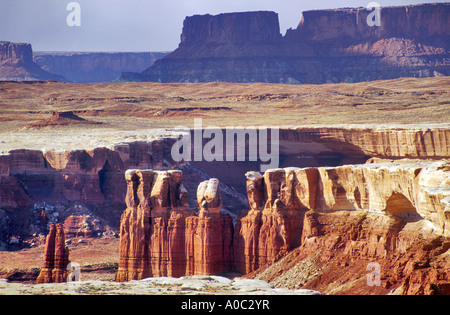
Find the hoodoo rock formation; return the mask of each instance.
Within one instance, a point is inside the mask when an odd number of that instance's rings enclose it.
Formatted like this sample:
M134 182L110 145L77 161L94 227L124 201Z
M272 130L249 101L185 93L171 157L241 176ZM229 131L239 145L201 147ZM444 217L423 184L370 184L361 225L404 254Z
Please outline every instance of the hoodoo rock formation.
M234 260L236 269L243 273L248 273L257 269L261 265L270 264L300 245L302 226L306 207L300 203L296 196L296 188L308 195L303 197L309 200L309 188L308 176L309 170L300 175L304 181L299 182L294 171L280 169L267 171L264 176L256 172L247 173L247 191L251 209L242 213L239 219L234 236ZM305 185L304 189L297 185Z
M367 285L367 265L374 261L383 268L383 284L375 289L379 294L394 291L405 294L417 294L446 293L450 284L450 261L448 253L450 246L450 171L448 159L439 161L425 160L406 160L335 167L272 169L263 174L256 172L247 173L247 190L250 209L242 212L234 229L230 217L222 214L218 179L201 182L197 190L198 215L186 210L187 193L182 184L182 173L178 171L129 170L126 174L128 186L127 207L121 220L120 261L116 281L126 281L154 276L210 275L230 271L236 271L286 286L321 289L325 292L355 292L366 293L371 287ZM310 270L303 270L306 264ZM346 282L345 288L339 286Z
M37 64L33 60L33 54L31 44L21 43L14 43L2 41L0 43L0 80L23 81L46 80L62 81L64 78L59 75L53 74L44 70Z
M119 267L116 278L117 281L139 280L148 277L219 274L231 268L232 219L227 215L221 214L221 199L217 180L213 179L200 184L198 191L199 211L198 216L188 209L187 192L182 183L182 171L129 170L126 174L127 186L127 208L121 217L120 238Z
M50 231L47 237L45 247L45 254L44 267L41 271L36 281L38 283L58 283L65 282L68 274L67 267L70 262L69 259L69 251L65 244L64 227L60 224L52 224L50 227Z
M251 12L222 14L215 16L208 15L187 17L184 22L180 45L175 51L157 62L150 68L141 73L124 73L121 79L133 81L172 82L259 82L300 84L305 83L356 82L407 77L450 76L448 60L450 38L448 17L450 13L450 5L445 3L390 7L381 8L381 26L368 26L367 17L373 12L364 8L309 11L303 12L303 18L295 30L289 29L285 36L281 36L277 13L271 12Z

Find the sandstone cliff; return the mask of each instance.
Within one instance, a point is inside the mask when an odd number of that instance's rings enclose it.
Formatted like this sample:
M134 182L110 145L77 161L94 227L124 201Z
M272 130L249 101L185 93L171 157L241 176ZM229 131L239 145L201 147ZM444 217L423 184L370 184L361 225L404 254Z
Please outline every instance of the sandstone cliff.
M24 81L45 80L63 81L63 77L46 71L33 61L33 54L31 44L14 43L2 41L4 42L0 42L0 80Z
M127 196L127 208L122 216L120 234L120 254L119 269L116 277L117 281L139 280L147 277L199 275L219 274L230 269L231 260L232 222L231 217L221 214L221 201L217 180L211 180L200 185L198 190L199 214L195 215L192 211L188 211L187 192L182 183L182 171L175 171L129 170L126 174L128 187Z
M38 283L58 283L65 282L68 274L67 265L70 263L69 258L69 251L65 244L65 238L63 226L60 224L50 226L50 230L46 240L44 256L45 258L44 263L44 267L41 271L36 281Z
M176 139L169 138L157 138L147 142L122 143L109 148L104 147L82 150L67 150L63 151L50 149L44 151L32 150L13 150L0 157L0 208L5 211L11 224L0 226L1 235L19 235L24 239L34 234L45 234L52 223L63 223L69 236L81 235L96 236L108 226L117 229L125 205L126 185L124 174L126 169L140 167L165 169L165 165L175 167L170 158L170 148Z
M247 172L247 190L250 209L242 212L234 229L230 218L221 214L221 202L218 179L201 182L197 190L198 216L187 209L187 192L182 185L182 173L178 171L129 170L126 174L128 186L127 205L121 221L120 260L116 281L126 281L154 276L210 275L230 271L238 271L250 277L259 277L281 287L316 289L325 293L360 293L447 294L450 281L450 262L448 252L450 248L449 160L434 161L400 160L395 162L372 163L353 166L273 169L263 174L256 172ZM374 287L367 283L368 266L375 262L381 269L381 284Z
M267 280L278 286L313 288L324 293L337 293L384 294L398 288L397 293L408 294L447 294L450 277L450 261L448 256L450 229L448 201L450 194L448 183L450 176L447 160L436 162L425 162L409 161L328 168L284 169L269 171L263 176L254 173L247 174L251 211L243 213L235 230L234 243L236 269L246 273L253 272L252 276ZM295 219L280 221L271 228L267 217L280 209L281 214L289 213L286 209L295 209L299 222L300 229L289 229ZM367 284L368 265L375 262L381 267L381 287L372 287ZM273 259L268 260L267 247L274 250ZM266 230L275 232L268 243ZM274 265L278 254L284 257ZM287 254L286 248L293 248L299 246ZM294 241L289 241L294 232ZM272 203L274 193L277 199ZM261 212L255 221L257 211Z
M78 83L111 82L120 78L122 72L139 72L144 70L151 66L157 60L167 55L167 53L161 52L144 52L140 53L136 52L130 53L123 52L111 53L98 53L94 52L90 53L77 53L73 52L63 53L39 52L34 52L33 61L45 70L63 76L66 81Z
M124 73L121 79L133 81L174 82L213 82L218 81L235 82L308 83L347 82L355 82L404 77L424 77L448 75L448 43L450 38L448 17L450 6L443 3L418 5L403 7L387 7L381 9L381 26L369 27L366 21L371 12L365 8L311 11L303 12L303 18L296 30L288 30L283 38L280 33L277 14L273 12L249 12L187 17L184 23L179 48L142 73Z

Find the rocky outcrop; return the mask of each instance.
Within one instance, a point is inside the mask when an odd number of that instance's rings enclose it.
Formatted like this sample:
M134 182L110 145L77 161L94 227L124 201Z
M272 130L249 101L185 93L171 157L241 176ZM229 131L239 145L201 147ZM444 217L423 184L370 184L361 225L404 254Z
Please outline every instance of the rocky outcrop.
M100 220L93 217L89 215L69 215L64 221L63 228L64 226L65 235L68 237L85 237L87 238L100 236L106 230Z
M126 52L108 53L79 53L75 52L63 53L35 52L33 60L46 71L60 75L64 77L66 81L77 83L112 82L120 78L122 72L139 72L144 70L151 66L157 60L167 55L167 53L161 52L154 52L130 53Z
M128 186L127 207L121 220L120 262L116 280L121 281L161 276L208 275L229 271L236 271L271 282L275 285L311 289L326 293L364 293L441 294L447 292L450 281L448 252L450 241L449 189L450 171L448 159L437 161L403 160L350 166L309 168L290 168L269 170L263 174L256 172L247 172L247 190L250 209L242 212L233 230L231 218L220 213L221 203L218 179L212 179L201 183L197 189L198 215L186 209L187 192L182 185L182 173L178 171L131 170L126 173ZM382 284L375 287L367 284L368 267L374 262L382 269Z
M62 81L63 77L46 71L33 61L33 54L31 44L21 43L14 43L2 41L0 44L0 80L23 81L48 80Z
M260 173L252 172L247 174L247 189L251 210L242 212L235 230L233 247L235 268L243 273L248 273L266 264L270 264L300 245L300 238L305 210L296 200L295 191L298 181L293 171L278 170L268 170L263 177ZM308 185L307 181L303 182Z
M198 15L186 18L183 24L183 31L181 37L180 47L185 46L194 46L198 44L211 43L217 43L232 42L239 43L252 42L256 43L269 42L275 42L281 39L278 19L278 15L273 12L245 12L238 14L221 14L216 16L208 15Z
M46 240L44 257L44 267L41 271L36 281L38 283L58 283L65 282L68 274L67 265L70 263L69 258L69 251L65 244L64 227L60 224L52 225L50 226L50 230Z
M219 274L230 269L231 258L232 226L232 218L220 213L221 203L217 180L211 180L200 185L198 190L199 210L198 216L188 209L187 192L182 183L182 171L175 171L129 170L126 174L127 186L127 208L121 217L119 264L116 280L121 281L137 280L149 277Z
M251 210L244 213L236 228L234 237L235 263L238 270L283 287L314 289L326 294L385 294L389 292L404 294L447 294L450 281L450 262L448 254L450 239L448 200L450 196L448 182L450 178L448 159L436 162L414 161L388 162L351 166L300 169L292 168L268 171L264 176L257 173L247 173ZM292 233L285 221L279 220L272 241L281 239L280 246L271 246L275 249L272 261L267 261L267 239L260 236L267 227L267 211L273 192L277 192L275 205L280 205L283 210L289 204L300 214L300 230L296 229L295 244L287 241ZM368 285L367 278L372 269L368 269L375 262L380 270L380 286ZM290 251L284 249L291 244ZM258 213L258 209L267 208Z
M33 54L31 44L22 43L0 42L0 61L9 60L19 60L24 63L28 63L32 62Z
M409 222L425 222L436 235L450 237L450 231L448 205L446 201L450 194L448 187L449 176L448 161L435 162L369 164L357 166L346 166L331 168L310 168L300 169L294 168L270 170L263 174L247 173L247 185L251 210L244 212L239 220L234 237L235 262L238 270L245 273L249 273L264 265L272 263L291 250L308 241L308 237L302 234L314 235L321 226L310 220L304 219L305 212L310 210L323 216L338 211L365 211L385 219L380 220L397 220L401 230ZM382 247L368 251L382 250L384 254L386 248ZM390 227L385 225L385 232L390 234ZM395 252L395 245L391 252Z
M374 11L364 8L306 11L302 13L302 19L296 30L288 30L286 37L292 40L323 41L327 41L339 38L352 41L371 40L377 40L385 38L405 38L412 39L416 38L425 39L431 37L450 36L449 26L450 25L446 15L449 9L448 4L425 4L408 6L388 7L381 7L380 14L380 27L373 27L367 24L367 20L368 14Z
M179 48L142 73L124 73L121 79L133 81L174 82L214 82L219 81L234 82L306 83L356 82L405 77L424 77L448 75L448 43L450 38L448 16L450 8L449 4L439 3L399 7L387 7L381 9L381 26L369 26L366 19L373 12L364 8L311 11L303 12L303 18L296 30L288 30L285 36L281 37L277 14L273 12L249 12L187 17L184 23Z

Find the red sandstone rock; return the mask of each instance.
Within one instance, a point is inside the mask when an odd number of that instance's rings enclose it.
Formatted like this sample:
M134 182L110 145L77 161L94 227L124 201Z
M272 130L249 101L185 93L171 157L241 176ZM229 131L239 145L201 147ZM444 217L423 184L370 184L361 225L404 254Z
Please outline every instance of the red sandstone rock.
M264 265L272 263L291 250L300 245L300 238L305 210L301 208L295 193L295 189L299 184L296 177L294 169L268 170L263 177L254 172L247 173L247 189L249 193L249 201L252 209L242 214L235 228L234 241L234 260L235 268L244 273L248 273ZM264 209L260 207L265 204Z
M264 210L252 209L243 213L236 227L234 238L234 261L236 268L242 272L253 273L259 268L258 277L279 284L294 288L303 287L317 290L324 293L338 293L385 294L395 289L396 294L446 294L450 285L450 262L448 253L450 246L448 223L449 174L448 161L413 163L403 162L322 168L270 170L263 177L264 192L256 193L254 187L259 185L261 178L253 173L247 173L250 205L258 205L254 201L266 196L267 200ZM367 267L372 262L379 263L381 270L381 287L369 287L366 281ZM290 227L294 220L282 216L289 207L300 212L304 209L312 209L302 216L294 229ZM299 226L302 231L288 241L292 231L298 231ZM269 267L270 263L280 258L277 264Z
M182 183L182 171L174 171L130 170L125 173L128 186L126 201L128 207L122 215L120 232L119 269L116 277L116 281L126 281L151 277L165 276L204 275L215 274L230 270L231 259L232 225L231 217L220 214L221 199L217 180L213 180L203 183L199 186L198 195L200 215L196 217L192 211L187 210L187 192Z
M65 282L68 272L66 269L69 262L69 251L65 244L65 238L63 226L60 224L53 224L50 226L50 230L46 240L44 258L45 256L44 267L41 271L36 281L38 283L58 283Z
M94 218L88 215L71 215L65 219L64 224L64 229L66 237L96 237L100 235L104 232L104 228L100 222L100 220Z
M43 70L40 66L33 62L33 57L32 48L30 44L15 43L0 41L0 80L63 80L63 76L56 75Z

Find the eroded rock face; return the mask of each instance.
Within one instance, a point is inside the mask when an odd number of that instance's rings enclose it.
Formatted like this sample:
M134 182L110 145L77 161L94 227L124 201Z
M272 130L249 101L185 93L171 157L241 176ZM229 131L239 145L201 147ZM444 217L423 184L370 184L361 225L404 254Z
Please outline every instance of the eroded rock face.
M116 281L125 281L141 279L148 277L171 276L177 277L187 275L205 275L216 274L230 270L232 233L233 226L231 217L220 214L221 199L217 180L213 180L200 184L198 191L198 196L200 212L198 216L188 209L187 192L182 183L182 171L129 170L125 173L128 187L126 200L128 209L122 214L120 236L120 254L119 268Z
M208 15L198 15L186 18L183 25L183 29L180 46L187 45L194 45L199 43L212 42L245 42L249 41L254 42L267 42L280 40L281 37L278 20L278 13L268 12L247 12L236 14L221 14L216 16Z
M308 208L301 203L301 199L296 196L297 191L301 191L303 200L305 194L309 196L310 185L314 186L315 182L301 181L310 171L291 169L268 170L263 176L256 172L247 173L247 188L251 209L242 213L235 230L234 239L234 258L235 268L244 273L252 272L262 266L272 263L291 250L300 245L303 216ZM314 177L314 173L309 175Z
M448 200L450 193L448 183L450 176L447 160L435 162L416 161L322 168L270 170L263 175L252 173L248 174L249 199L252 209L244 213L236 228L234 248L236 267L242 272L249 273L257 271L255 276L277 285L291 287L313 288L324 293L386 294L394 289L400 294L447 294L450 280L448 252L449 244ZM271 233L271 222L277 213L274 208L285 209L291 207L301 214L300 232L292 233L285 221L280 220L272 225L278 228L277 233ZM372 287L367 284L368 265L376 262L381 270L381 286ZM286 250L288 235L295 235L300 238L293 242L289 254ZM262 211L257 208L263 195L267 200ZM272 261L268 261L268 248L273 248ZM269 265L277 260L276 253L285 257L275 264ZM265 188L255 194L255 187L261 187L261 180ZM296 222L291 216L289 223Z
M369 292L387 293L395 289L397 293L410 294L446 293L448 289L450 264L447 255L450 234L448 209L450 169L448 160L432 161L403 160L395 162L373 163L362 165L334 167L273 169L264 173L248 172L246 182L250 209L242 212L233 231L231 218L220 214L221 200L218 180L212 179L201 183L197 189L198 216L187 209L187 193L182 185L182 175L180 171L161 172L146 170L127 172L127 209L122 216L119 271L116 280L125 281L154 276L172 276L214 274L226 271L237 271L294 288L305 287L328 293L368 293L366 266L375 261L383 270L383 284Z
M67 265L70 263L69 258L69 251L65 244L64 227L60 224L53 224L50 226L50 230L46 240L44 256L44 267L41 271L36 281L38 283L58 283L65 282L68 274Z
M38 222L33 210L37 205L45 203L55 208L59 208L57 220L51 223L63 223L68 219L65 225L67 234L71 236L78 234L94 235L102 231L102 226L108 225L118 229L120 222L120 217L123 211L127 187L124 175L126 169L137 167L164 169L171 165L170 150L172 143L176 140L169 138L164 138L146 142L136 142L119 144L111 148L102 147L83 150L46 150L42 151L34 150L12 150L0 156L0 208L7 210L9 218L13 223L4 233L15 235L20 235L24 238L40 231L45 232L47 228L45 215L37 228L33 230L30 226ZM72 216L95 215L95 219L101 219L100 224L93 224L82 218L67 219ZM91 227L83 228L86 224Z
M61 81L64 77L50 73L42 69L40 66L33 62L33 54L31 45L26 43L16 43L1 41L0 44L0 80L7 80L21 81L26 80L56 80Z

